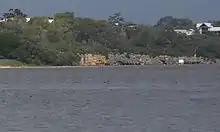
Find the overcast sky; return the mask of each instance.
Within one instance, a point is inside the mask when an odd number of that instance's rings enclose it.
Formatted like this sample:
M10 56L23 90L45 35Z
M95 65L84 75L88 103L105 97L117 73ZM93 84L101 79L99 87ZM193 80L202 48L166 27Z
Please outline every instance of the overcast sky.
M127 21L131 21L139 23L143 23L154 24L157 20L163 16L171 15L177 17L186 17L191 19L197 22L197 21L216 20L220 20L220 0L0 0L0 11L3 12L7 11L10 8L20 8L24 11L30 16L43 15L51 16L54 12L69 11L74 11L76 14L76 16L80 16L96 18L101 19L107 19L109 15L110 15L116 12L121 12Z

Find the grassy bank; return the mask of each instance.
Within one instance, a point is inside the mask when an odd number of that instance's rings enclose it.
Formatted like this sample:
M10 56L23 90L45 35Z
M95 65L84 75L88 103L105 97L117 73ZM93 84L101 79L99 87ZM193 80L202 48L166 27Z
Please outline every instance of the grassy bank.
M21 67L26 66L26 64L22 62L15 60L4 59L0 59L0 67L4 68L5 67Z

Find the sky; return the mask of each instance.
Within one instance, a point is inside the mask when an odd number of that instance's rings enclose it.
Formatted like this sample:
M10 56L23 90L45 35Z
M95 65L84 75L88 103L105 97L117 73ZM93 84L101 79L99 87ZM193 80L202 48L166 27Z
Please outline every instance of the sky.
M155 24L161 17L168 16L172 16L180 18L187 18L191 19L196 22L201 22L209 20L220 20L220 10L219 6L220 4L220 0L0 0L0 13L5 12L11 8L19 8L26 12L30 16L41 16L43 15L48 16L52 16L56 12L63 12L68 11L75 12L75 16L88 17L99 19L108 19L109 16L117 12L121 12L126 21L129 21L137 23L151 24Z

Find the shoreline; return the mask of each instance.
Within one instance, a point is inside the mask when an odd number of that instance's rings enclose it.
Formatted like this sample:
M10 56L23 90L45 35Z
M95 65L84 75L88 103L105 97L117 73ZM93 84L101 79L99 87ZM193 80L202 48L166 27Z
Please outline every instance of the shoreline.
M191 64L175 65L176 64L171 65L167 65L155 64L152 64L148 65L120 65L116 66L112 65L108 66L109 65L101 66L0 66L0 69L53 69L70 68L102 68L100 67L107 68L120 68L137 67L177 67L194 66L201 66L214 65L218 66L218 64Z

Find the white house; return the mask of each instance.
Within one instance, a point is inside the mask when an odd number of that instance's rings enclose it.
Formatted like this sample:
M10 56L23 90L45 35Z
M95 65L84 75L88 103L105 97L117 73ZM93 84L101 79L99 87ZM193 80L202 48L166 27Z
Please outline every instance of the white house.
M8 21L4 18L0 18L0 22L5 22Z
M50 23L51 23L55 20L53 18L49 18L48 21Z
M206 32L220 32L220 27L215 27L211 24L213 23L198 23L197 22L196 27L199 31L201 35L202 34Z
M188 36L193 35L194 35L195 30L193 29L185 30L187 29L174 29L174 31L178 34L184 34Z
M26 22L28 22L32 19L29 17L24 18L26 19Z

